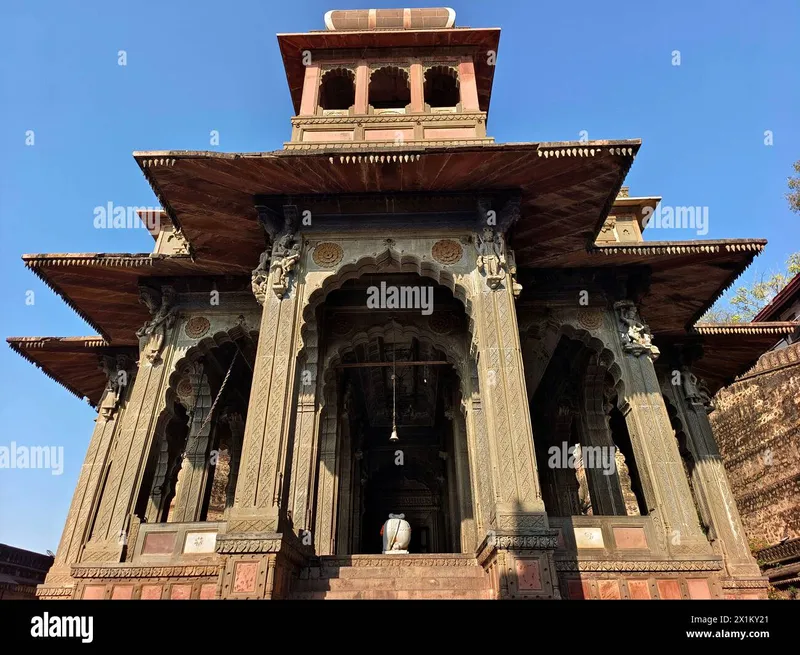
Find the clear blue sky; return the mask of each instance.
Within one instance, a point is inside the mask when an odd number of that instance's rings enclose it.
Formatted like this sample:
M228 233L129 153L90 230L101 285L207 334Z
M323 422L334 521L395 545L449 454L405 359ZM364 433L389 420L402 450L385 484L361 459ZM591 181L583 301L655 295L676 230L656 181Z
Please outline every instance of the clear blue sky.
M0 14L0 269L2 274L0 336L91 335L91 329L22 265L19 255L34 252L149 252L153 241L144 231L95 230L92 210L99 205L156 205L156 200L130 155L133 150L162 149L257 151L278 150L289 137L292 110L275 34L324 28L323 13L332 8L433 6L437 3L343 0L272 2L249 0L138 0L134 2L5 0ZM669 206L709 206L710 231L703 238L766 237L771 242L754 269L776 270L791 252L800 250L800 217L789 212L784 196L792 162L800 158L798 63L800 59L800 5L794 0L731 0L502 2L452 2L460 26L502 28L488 129L498 142L577 140L584 129L591 139L643 138L643 145L627 180L632 195L661 195ZM40 551L56 548L93 426L94 411L3 345L0 354L0 443L64 446L65 473L55 477L48 471L0 470L0 542ZM649 238L698 239L693 232L675 230ZM219 130L220 147L209 146L209 131ZM764 131L774 132L774 146L764 146ZM35 132L35 146L25 146L26 130ZM118 66L119 50L127 51L127 66ZM35 291L35 305L25 305L27 290ZM681 66L672 66L674 50L680 50Z

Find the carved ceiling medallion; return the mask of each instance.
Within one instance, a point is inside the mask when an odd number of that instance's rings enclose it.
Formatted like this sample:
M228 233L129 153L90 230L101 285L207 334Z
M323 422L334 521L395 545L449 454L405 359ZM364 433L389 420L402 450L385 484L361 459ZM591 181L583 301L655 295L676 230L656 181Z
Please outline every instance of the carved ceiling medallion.
M432 255L437 262L446 265L452 265L460 261L463 255L463 250L460 244L454 240L444 239L436 242L432 248Z
M184 328L184 331L187 336L193 339L198 339L205 335L210 330L210 321L206 318L202 316L192 316L187 322Z
M337 244L332 242L325 242L316 246L313 253L313 259L316 264L323 267L333 267L340 263L344 255L342 247Z

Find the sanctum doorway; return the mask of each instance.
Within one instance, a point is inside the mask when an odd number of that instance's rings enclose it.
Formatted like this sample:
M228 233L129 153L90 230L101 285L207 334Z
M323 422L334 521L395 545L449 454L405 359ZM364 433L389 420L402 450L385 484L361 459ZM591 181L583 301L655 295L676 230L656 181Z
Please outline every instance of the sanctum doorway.
M465 353L466 325L463 307L448 289L414 274L390 274L353 279L329 295L322 309L326 327L326 386L335 385L334 396L337 400L337 488L336 553L341 554L377 554L382 552L381 528L391 514L403 514L412 527L410 553L458 553L475 545L461 543L464 530L474 530L466 429L461 409L460 378L454 365L461 365L454 353ZM396 286L426 285L432 290L432 309L426 314L413 307L368 308L364 301L369 289L383 283ZM390 440L396 424L397 441Z

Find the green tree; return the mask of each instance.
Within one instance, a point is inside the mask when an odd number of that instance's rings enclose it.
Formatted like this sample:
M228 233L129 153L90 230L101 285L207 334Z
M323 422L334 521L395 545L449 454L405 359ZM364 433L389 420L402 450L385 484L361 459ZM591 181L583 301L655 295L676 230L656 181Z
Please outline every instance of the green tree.
M793 212L800 213L800 159L793 165L796 176L788 178L789 191L786 196L789 203L790 208Z
M715 304L698 322L707 323L739 323L748 322L780 292L792 278L800 272L800 252L796 252L787 259L785 271L768 274L763 273L757 274L752 284L739 286L728 300L722 300Z

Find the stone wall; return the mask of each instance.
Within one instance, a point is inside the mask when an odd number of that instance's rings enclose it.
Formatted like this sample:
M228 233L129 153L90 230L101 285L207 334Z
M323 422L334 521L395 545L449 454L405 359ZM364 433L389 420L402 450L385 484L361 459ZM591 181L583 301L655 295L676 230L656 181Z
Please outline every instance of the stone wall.
M800 538L800 342L787 347L765 353L754 368L730 386L721 390L715 398L716 408L710 418L751 547L760 548L774 544L785 538Z

